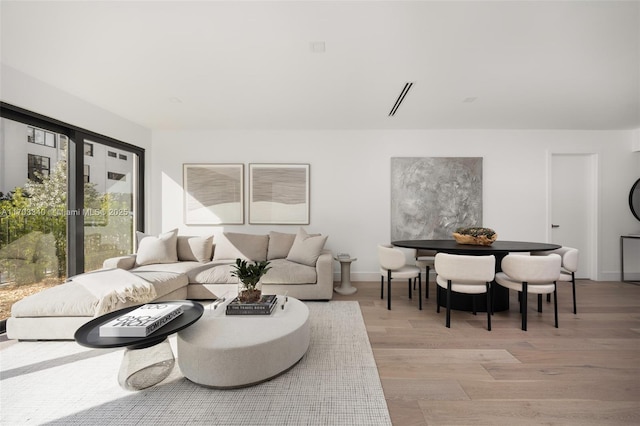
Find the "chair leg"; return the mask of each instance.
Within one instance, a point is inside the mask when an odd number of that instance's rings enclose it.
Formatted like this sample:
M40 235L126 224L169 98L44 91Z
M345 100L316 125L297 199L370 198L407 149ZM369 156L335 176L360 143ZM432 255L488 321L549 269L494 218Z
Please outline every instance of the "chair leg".
M387 300L388 310L391 310L391 281L392 277L391 270L388 270L387 285Z
M412 299L412 279L408 279L408 295L409 299ZM415 284L415 278L414 280L414 286Z
M448 284L446 300L447 305L446 310L446 327L450 329L450 321L451 301L451 288L452 284L451 280L448 280Z
M383 299L384 289L384 277L385 276L381 275L381 289L380 298Z
M492 307L491 298L490 283L488 282L486 283L487 307L487 323L488 331L491 331L491 321Z
M541 313L542 313L542 294L538 294L538 298L537 296L538 302L538 312Z
M425 287L425 299L428 299L429 297L429 277L430 267L426 265Z
M558 319L557 300L557 286L555 282L554 283L554 308L555 324L555 328L558 328Z
M522 322L522 329L523 331L527 331L527 301L528 293L527 282L523 282L523 288L521 296L521 300Z
M575 272L574 274L572 271L572 282L573 296L573 300L574 314L577 314L576 295Z
M477 297L476 295L472 295L472 314L475 316L477 313L476 301Z
M439 313L440 313L440 305L441 301L440 292L440 287L436 282L436 312Z
M419 273L418 278L418 292L419 306L419 310L422 310L422 292L421 277L421 273Z
M549 293L547 293L546 297L547 303L550 303L551 299L551 294Z

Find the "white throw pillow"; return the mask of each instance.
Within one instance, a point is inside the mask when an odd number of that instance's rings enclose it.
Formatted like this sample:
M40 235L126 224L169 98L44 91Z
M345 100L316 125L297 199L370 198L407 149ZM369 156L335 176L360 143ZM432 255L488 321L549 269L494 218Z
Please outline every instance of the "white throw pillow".
M320 235L310 235L302 228L300 228L297 234L290 251L286 259L290 261L309 266L315 266L318 258L322 251L328 237Z
M179 261L189 261L206 262L211 261L213 249L213 235L208 237L186 236L177 236L177 256Z
M165 263L172 263L178 261L177 252L177 236L178 228L162 234L157 237L144 234L140 232L136 232L138 243L138 248L136 256L136 265L143 265Z

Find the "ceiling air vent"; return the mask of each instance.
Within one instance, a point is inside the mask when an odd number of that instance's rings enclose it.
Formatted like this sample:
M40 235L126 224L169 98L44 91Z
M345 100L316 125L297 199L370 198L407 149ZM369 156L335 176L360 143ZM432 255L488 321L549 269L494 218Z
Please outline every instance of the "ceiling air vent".
M391 110L389 113L389 116L394 116L396 113L399 107L405 98L407 94L413 85L413 82L406 82L401 92Z

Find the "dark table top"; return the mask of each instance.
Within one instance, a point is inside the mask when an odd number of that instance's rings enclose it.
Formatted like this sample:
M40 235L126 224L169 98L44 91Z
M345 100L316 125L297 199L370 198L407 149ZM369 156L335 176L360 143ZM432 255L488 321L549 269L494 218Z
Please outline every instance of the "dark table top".
M182 300L178 301L151 302L153 303L172 304L181 304L183 308L183 313L179 316L146 337L100 337L99 332L100 326L110 321L135 309L142 305L137 305L112 312L91 320L80 327L76 332L74 336L77 343L83 346L94 348L103 348L126 347L133 349L138 349L152 346L161 342L168 336L185 328L192 324L200 318L204 311L204 307L199 303L191 301Z
M441 252L456 254L499 254L511 252L521 252L544 251L554 250L562 247L556 244L531 242L513 241L495 241L491 246L469 245L458 244L455 240L402 240L391 242L395 246L416 249L433 250Z

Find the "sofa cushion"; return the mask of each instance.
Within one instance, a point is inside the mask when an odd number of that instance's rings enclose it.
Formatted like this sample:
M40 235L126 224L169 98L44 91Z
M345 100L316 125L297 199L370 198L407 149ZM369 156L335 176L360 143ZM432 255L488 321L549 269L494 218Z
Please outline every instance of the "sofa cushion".
M245 260L259 261L263 261L267 260L267 252L269 237L268 235L258 235L239 233L225 232L216 239L216 244L213 257L213 260L234 260L238 258Z
M177 236L177 256L179 261L188 261L207 262L211 260L213 248L213 235L208 237L188 236Z
M269 233L269 239L267 255L267 260L280 259L286 258L292 246L296 236L296 234L285 233L275 232L273 231Z
M266 273L262 279L262 284L313 284L317 282L317 277L316 268L293 262L282 259L274 259L271 263L271 269Z
M237 277L231 275L231 272L235 269L231 263L217 263L213 262L205 267L194 269L188 273L189 283L196 284L237 284L239 281Z
M154 287L157 294L157 299L180 288L188 285L188 279L186 274L178 272L155 270L141 270L139 268L131 272L143 279L150 282Z
M300 228L289 253L286 259L290 261L309 266L315 266L317 260L323 249L327 239L327 236L317 235L310 235L302 228Z
M95 296L84 286L72 281L49 288L25 298L13 304L11 311L13 317L64 317L83 316L92 317L95 315L98 298Z
M177 252L177 235L178 229L161 234L157 237L148 235L140 232L136 233L138 241L138 248L136 256L136 264L141 265L165 263L172 263L178 261Z

